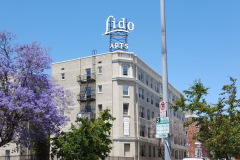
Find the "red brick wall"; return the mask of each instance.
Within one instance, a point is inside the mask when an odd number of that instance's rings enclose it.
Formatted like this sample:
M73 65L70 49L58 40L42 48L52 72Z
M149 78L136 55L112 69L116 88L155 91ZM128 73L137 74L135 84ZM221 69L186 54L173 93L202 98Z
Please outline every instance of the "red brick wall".
M188 157L195 157L195 150L197 147L195 143L197 141L192 138L195 136L199 129L200 128L196 127L196 123L191 124L189 127L186 127L187 136L188 150L187 149L188 153ZM203 145L205 144L201 144L202 153L202 157L208 157L209 159L210 155L205 146ZM191 118L187 118L186 121L192 120L191 119Z

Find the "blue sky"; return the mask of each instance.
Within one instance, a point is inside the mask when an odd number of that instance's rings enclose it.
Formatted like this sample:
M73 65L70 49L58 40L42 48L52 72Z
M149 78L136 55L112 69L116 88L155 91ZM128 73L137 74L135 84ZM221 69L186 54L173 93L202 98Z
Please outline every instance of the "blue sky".
M135 24L135 29L128 35L129 51L133 52L137 55L153 68L161 74L161 65L160 0L123 0L119 1L107 0L64 0L0 0L0 30L8 30L14 32L17 36L16 42L21 43L29 43L34 40L40 41L42 45L51 49L50 54L55 62L78 58L91 55L93 49L96 49L98 54L107 52L109 44L109 37L101 34L105 32L105 25L107 17L112 15L117 19L126 18ZM236 78L240 81L240 11L240 0L165 0L167 36L168 74L169 82L175 86L181 92L189 87L195 79L201 79L205 86L210 87L210 96L206 99L216 104L222 85L229 83L229 76Z

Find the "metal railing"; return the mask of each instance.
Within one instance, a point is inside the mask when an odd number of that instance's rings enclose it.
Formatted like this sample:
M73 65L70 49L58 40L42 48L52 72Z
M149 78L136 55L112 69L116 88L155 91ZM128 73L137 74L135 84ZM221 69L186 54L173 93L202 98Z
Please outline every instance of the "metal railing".
M92 74L88 75L80 75L77 77L77 81L81 83L92 82L94 82L96 79L96 75L95 74Z
M85 94L86 93L81 93L77 95L77 100L83 102L88 100L91 101L95 100L96 96L95 93Z

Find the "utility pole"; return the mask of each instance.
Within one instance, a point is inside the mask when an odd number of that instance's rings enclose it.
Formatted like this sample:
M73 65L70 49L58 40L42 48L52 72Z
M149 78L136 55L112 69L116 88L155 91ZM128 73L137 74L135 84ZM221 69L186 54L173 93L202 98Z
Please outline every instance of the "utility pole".
M162 76L163 94L163 101L167 102L166 103L166 108L167 114L166 116L170 118L168 93L168 80L167 63L167 57L166 40L166 33L165 16L165 0L160 0L161 25L161 41L162 59ZM171 160L171 140L169 135L168 137L164 138L164 146L165 160ZM170 129L169 130L171 133Z

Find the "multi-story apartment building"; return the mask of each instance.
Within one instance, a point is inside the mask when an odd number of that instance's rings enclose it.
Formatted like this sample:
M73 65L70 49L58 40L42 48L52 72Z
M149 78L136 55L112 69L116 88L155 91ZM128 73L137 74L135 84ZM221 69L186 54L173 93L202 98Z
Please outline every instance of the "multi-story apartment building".
M107 108L111 110L111 114L117 119L113 123L111 134L113 142L113 148L109 156L112 157L131 157L135 160L156 160L164 157L163 150L163 143L160 146L154 135L155 120L159 115L159 104L162 100L162 77L135 54L130 52L116 51L72 60L54 63L52 66L52 72L53 76L58 82L61 85L72 92L75 105L70 114L71 123L75 123L76 117L80 116L97 117L98 113ZM172 159L182 159L186 154L186 132L183 126L185 118L184 113L171 111L170 125L172 145ZM173 101L180 97L180 92L169 83L169 104L171 105ZM65 132L70 127L70 123L64 128Z

